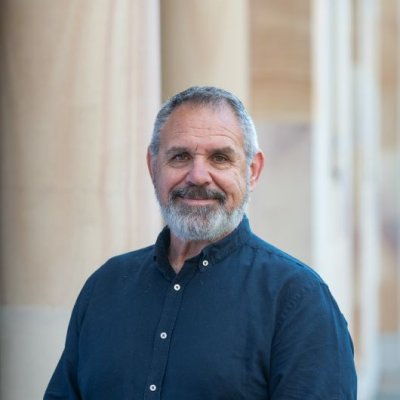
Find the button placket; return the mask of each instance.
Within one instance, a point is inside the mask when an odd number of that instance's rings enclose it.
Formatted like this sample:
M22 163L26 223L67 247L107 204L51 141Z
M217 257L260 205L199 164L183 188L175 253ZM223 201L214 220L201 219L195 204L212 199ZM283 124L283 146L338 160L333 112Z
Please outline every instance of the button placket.
M159 399L162 391L161 384L165 371L168 359L169 348L171 341L171 333L173 330L177 316L179 312L183 294L184 284L173 283L166 295L164 306L159 324L157 329L158 333L155 338L153 350L153 356L147 382L147 390L144 399Z

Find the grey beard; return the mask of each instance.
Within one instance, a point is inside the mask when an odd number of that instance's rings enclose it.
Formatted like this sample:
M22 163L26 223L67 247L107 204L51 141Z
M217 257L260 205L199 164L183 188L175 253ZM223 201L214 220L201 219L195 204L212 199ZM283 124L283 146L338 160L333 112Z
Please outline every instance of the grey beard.
M225 206L225 196L221 194L215 197L219 200L217 205L191 206L177 202L176 198L179 197L176 192L171 194L167 205L162 205L156 190L157 197L160 205L162 215L166 223L172 232L178 237L184 240L191 241L216 241L232 231L238 226L244 216L249 197L249 191L247 186L245 195L242 202L238 207L231 211L227 210ZM196 195L191 198L199 198Z

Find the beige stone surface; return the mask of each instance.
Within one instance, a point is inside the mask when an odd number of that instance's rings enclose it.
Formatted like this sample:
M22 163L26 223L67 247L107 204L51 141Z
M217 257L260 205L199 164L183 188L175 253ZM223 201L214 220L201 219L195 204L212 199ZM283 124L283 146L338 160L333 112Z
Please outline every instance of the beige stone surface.
M261 176L259 184L252 195L250 206L249 215L252 228L261 237L306 263L310 265L312 260L311 243L311 183L310 179L311 157L311 128L307 124L271 123L256 121L256 127L258 132L260 145L266 156L265 168Z
M40 306L3 306L0 310L1 333L0 338L0 399L5 400L41 399L63 349L70 312L69 309Z
M380 55L381 71L380 75L382 100L381 138L382 152L381 178L382 232L382 261L380 294L381 298L381 310L380 323L382 332L391 333L400 332L400 207L399 163L400 157L400 118L399 114L400 106L400 45L400 4L395 0L387 0L381 4L380 22L381 26L381 48Z
M251 106L256 119L285 122L289 121L293 123L297 122L304 123L310 121L311 95L311 0L250 0L250 57L251 91Z
M58 1L38 0L34 1L3 1L1 17L2 51L0 73L2 82L1 103L1 182L2 302L6 304L28 304L71 305L85 278L107 258L115 254L152 243L160 225L152 187L145 168L145 154L151 131L153 119L160 101L158 18L158 1Z
M212 85L222 87L235 93L246 103L248 96L249 71L248 66L248 2L244 0L206 0L198 1L176 0L164 0L160 2L161 8L162 84L162 94L163 100L180 91L192 85Z

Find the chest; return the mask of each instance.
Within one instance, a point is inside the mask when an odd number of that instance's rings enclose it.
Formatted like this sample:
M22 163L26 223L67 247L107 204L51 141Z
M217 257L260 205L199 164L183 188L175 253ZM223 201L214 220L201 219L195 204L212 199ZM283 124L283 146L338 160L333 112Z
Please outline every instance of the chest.
M249 279L218 279L210 273L194 274L190 279L173 281L159 280L146 290L134 284L116 291L107 299L93 301L86 317L91 319L90 323L84 324L81 334L80 378L82 391L87 393L86 398L90 398L92 387L103 388L102 393L108 393L106 398L122 398L129 397L141 399L231 399L267 399L269 352L274 326L273 311L266 296L260 294L260 283Z

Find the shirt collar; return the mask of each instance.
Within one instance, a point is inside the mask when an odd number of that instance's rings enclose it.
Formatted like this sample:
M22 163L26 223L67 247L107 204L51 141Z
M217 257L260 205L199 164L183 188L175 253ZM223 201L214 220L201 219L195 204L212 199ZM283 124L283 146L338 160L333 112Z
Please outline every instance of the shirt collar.
M251 230L247 216L244 216L239 225L228 235L222 239L205 247L200 254L186 261L186 263L196 264L201 271L224 259L236 249L242 246L249 238L251 234ZM174 273L168 261L168 251L170 243L170 231L167 225L159 235L155 244L154 251L154 259L157 263L161 271L168 277L173 279ZM204 266L203 260L208 260L207 266Z

